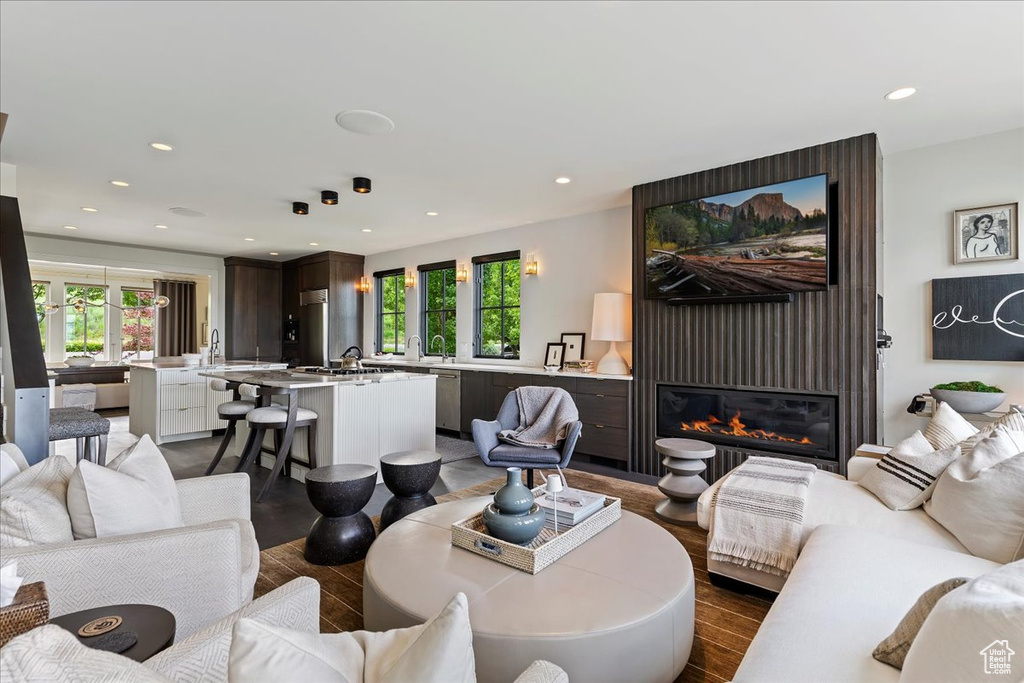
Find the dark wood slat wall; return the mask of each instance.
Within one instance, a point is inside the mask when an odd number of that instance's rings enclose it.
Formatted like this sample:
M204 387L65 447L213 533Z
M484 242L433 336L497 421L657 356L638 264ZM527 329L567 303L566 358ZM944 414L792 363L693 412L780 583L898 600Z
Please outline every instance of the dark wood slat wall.
M838 396L839 463L816 462L825 469L846 473L846 462L859 444L876 440L875 302L877 233L880 228L881 157L874 133L633 187L633 255L634 374L635 378L633 471L657 476L664 472L654 450L657 383L665 383L726 388L787 390ZM787 181L827 172L829 181L838 183L839 238L837 246L838 285L821 292L797 293L794 303L719 304L670 307L665 302L644 299L644 211L649 207ZM755 451L719 447L719 455L709 463L709 480L715 480Z

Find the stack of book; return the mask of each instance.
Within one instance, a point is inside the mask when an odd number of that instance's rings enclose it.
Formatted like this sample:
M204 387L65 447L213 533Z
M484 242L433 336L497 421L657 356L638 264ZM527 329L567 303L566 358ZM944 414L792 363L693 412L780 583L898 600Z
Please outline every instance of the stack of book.
M563 528L568 529L584 520L604 507L606 499L605 495L570 488L566 488L561 492L557 494L557 506L554 494L542 492L536 496L535 502L545 513L546 517L545 526L550 529L555 528L556 510L559 530Z

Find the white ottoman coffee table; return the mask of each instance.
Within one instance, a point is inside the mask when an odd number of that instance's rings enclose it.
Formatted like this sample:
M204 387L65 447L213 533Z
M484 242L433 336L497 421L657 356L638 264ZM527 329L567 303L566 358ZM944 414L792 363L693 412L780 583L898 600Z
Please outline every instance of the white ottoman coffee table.
M438 613L459 590L468 596L478 680L482 683L506 683L515 679L534 659L546 659L565 669L571 680L590 683L672 682L686 666L692 645L694 620L694 578L691 560L680 542L658 525L625 510L620 520L534 576L451 545L451 523L479 512L492 498L488 496L447 503L421 510L392 524L372 545L366 559L363 584L364 628L375 631L419 625Z

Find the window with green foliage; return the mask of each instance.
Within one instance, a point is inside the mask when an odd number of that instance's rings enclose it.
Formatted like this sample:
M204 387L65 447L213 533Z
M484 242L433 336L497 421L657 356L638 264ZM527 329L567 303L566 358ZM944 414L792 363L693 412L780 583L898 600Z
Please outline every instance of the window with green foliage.
M456 356L456 294L455 265L446 263L441 267L425 268L421 269L421 289L422 293L420 329L426 355L442 355L441 341L433 342L437 334L444 338L444 351L449 356Z
M123 360L147 360L154 358L154 301L155 295L153 289L122 289L122 308L121 356Z
M474 279L476 286L476 306L474 355L480 357L519 359L520 348L520 264L519 251L474 258Z
M405 354L405 304L404 271L399 270L376 274L377 308L378 313L377 336L377 350L386 353Z
M45 314L44 305L48 300L49 288L49 282L44 282L34 281L32 284L35 307L38 323L43 351L46 352L46 340L47 322L48 316Z
M97 357L104 355L107 307L103 305L106 299L106 288L102 286L67 285L65 289L65 300L68 304L65 309L65 352L69 355L87 355ZM83 301L94 306L80 304L75 305L77 301Z

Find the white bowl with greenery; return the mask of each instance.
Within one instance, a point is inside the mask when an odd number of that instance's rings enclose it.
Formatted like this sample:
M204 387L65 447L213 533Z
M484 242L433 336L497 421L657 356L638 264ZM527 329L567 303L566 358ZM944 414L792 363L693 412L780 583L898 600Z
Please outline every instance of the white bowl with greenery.
M65 364L71 367L87 367L93 365L95 358L88 356L70 356L65 359Z
M946 403L959 413L983 413L993 410L1003 403L1005 399L1005 394L1000 388L987 385L979 381L966 381L941 384L931 388L930 393L935 399Z

